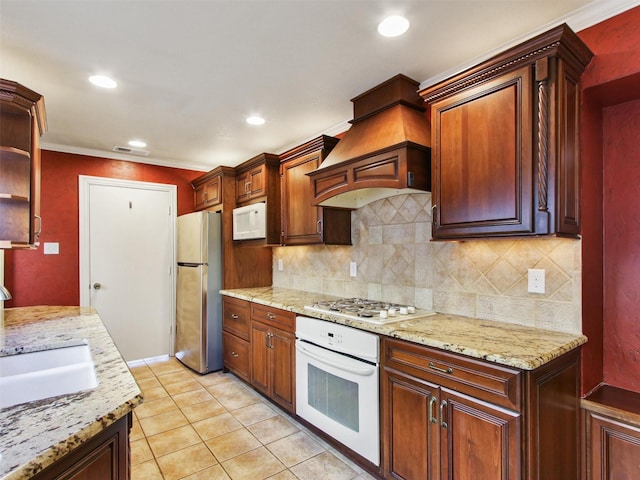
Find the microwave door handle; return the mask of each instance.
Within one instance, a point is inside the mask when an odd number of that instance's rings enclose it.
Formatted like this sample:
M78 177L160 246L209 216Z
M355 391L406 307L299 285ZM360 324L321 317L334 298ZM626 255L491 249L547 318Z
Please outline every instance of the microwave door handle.
M357 368L345 365L339 362L336 362L322 355L317 354L313 352L306 348L298 342L296 345L296 350L316 360L325 364L339 369L345 371L358 375L363 376L369 376L375 373L376 369L372 367L366 368Z

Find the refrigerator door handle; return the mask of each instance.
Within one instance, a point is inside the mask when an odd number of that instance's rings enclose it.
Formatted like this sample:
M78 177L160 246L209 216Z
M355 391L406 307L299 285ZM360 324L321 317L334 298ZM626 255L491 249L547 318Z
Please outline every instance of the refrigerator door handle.
M178 266L194 268L196 268L203 265L208 265L205 263L194 263L182 262L178 262Z

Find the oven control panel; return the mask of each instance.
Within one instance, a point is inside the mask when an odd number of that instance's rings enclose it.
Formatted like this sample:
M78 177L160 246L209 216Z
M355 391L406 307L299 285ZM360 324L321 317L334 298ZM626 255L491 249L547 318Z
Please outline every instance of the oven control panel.
M323 320L308 317L298 316L296 319L296 337L319 346L343 353L362 358L375 363L379 363L379 339L377 335L347 326Z

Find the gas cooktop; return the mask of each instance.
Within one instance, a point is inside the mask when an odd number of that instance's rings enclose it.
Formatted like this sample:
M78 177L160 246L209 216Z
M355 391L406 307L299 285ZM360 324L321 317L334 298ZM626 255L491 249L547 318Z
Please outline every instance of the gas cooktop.
M309 310L334 315L339 317L357 320L370 323L381 324L402 321L435 314L433 311L421 310L417 309L413 306L359 298L346 298L333 301L319 301L303 308Z

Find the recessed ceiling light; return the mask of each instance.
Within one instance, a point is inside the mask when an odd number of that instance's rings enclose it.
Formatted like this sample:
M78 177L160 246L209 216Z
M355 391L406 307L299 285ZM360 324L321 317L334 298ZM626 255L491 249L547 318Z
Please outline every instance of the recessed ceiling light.
M102 88L112 89L117 87L117 82L111 78L104 75L96 75L89 77L89 81L93 84Z
M410 25L409 21L405 18L401 16L397 15L393 15L384 19L378 26L378 33L386 37L394 37L399 36L405 33L408 29Z
M144 141L138 140L132 140L127 143L130 145L130 146L138 148L143 148L147 146L147 145Z
M265 119L262 117L257 115L253 115L248 117L247 116L246 122L251 125L262 125L265 123Z

